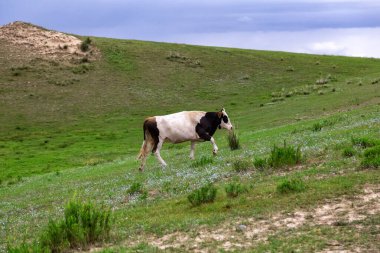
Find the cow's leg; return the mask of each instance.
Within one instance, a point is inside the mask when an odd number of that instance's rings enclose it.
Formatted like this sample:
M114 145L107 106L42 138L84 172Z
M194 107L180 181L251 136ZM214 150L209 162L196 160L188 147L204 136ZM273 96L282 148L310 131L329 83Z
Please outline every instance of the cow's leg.
M194 159L195 145L195 141L191 141L191 146L190 155L190 159Z
M212 143L213 147L213 154L216 155L218 151L218 148L213 137L211 137L210 142Z
M141 148L140 153L138 157L139 160L141 161L139 169L141 171L143 171L145 166L147 157L149 153L152 149L152 146L150 142L146 140L144 140Z
M161 150L163 144L163 140L161 139L159 139L159 141L157 145L156 150L155 149L154 154L163 167L167 166L166 162L163 160L160 154L160 150Z
M213 147L213 154L216 155L218 151L218 148L213 137L208 134L205 129L204 129L199 125L197 125L196 130L196 131L200 138L204 139L206 141L210 141L212 143Z

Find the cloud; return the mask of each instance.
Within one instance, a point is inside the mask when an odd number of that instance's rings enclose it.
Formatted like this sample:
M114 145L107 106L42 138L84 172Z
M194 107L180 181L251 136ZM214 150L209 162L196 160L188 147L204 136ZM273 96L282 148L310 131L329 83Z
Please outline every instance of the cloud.
M377 42L380 41L380 27L377 28L359 28L319 29L300 31L282 31L260 32L239 32L186 34L177 36L167 37L164 41L212 46L219 46L252 49L296 52L300 53L321 54L342 55L347 56L370 57L375 57L380 58L380 49Z

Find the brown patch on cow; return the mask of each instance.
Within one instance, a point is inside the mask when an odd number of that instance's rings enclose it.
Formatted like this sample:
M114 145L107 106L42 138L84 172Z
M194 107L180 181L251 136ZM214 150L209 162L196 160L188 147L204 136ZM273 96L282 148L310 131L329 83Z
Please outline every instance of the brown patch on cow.
M223 114L222 112L218 112L216 113L218 117L218 118L222 118Z

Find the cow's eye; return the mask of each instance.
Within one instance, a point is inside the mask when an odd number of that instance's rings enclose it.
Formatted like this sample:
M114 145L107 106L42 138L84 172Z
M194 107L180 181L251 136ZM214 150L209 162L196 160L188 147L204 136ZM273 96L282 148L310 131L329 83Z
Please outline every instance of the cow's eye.
M228 123L228 117L224 115L223 118L224 123Z

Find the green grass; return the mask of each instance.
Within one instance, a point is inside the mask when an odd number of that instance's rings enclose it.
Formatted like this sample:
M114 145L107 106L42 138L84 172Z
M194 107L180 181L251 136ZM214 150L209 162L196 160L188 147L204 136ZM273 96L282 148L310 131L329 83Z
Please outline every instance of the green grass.
M5 251L7 246L34 247L33 243L49 224L49 220L60 220L64 213L63 207L74 194L93 201L96 205L113 207L115 220L112 226L112 244L107 252L156 251L149 241L151 234L158 236L177 231L196 233L200 226L217 227L226 220L255 217L267 218L276 213L316 207L328 199L345 195L354 197L366 184L380 184L379 170L362 169L362 161L373 158L371 149L378 144L380 88L378 83L380 59L369 59L206 47L100 38L91 38L91 44L100 50L102 57L96 61L78 63L72 66L42 60L17 58L13 48L0 41L0 54L5 61L0 67L0 251ZM166 168L161 168L154 157L148 156L147 168L143 173L139 172L136 157L142 141L142 123L145 117L184 110L217 110L224 105L234 125L238 125L240 148L231 152L225 130L218 130L214 136L219 148L219 154L211 159L211 143L199 143L196 152L198 159L194 161L188 160L189 144L164 144L161 154L168 164ZM351 238L350 230L308 228L302 227L296 233L280 231L254 249L258 252L298 250L313 251L325 248L329 235ZM215 195L206 203L192 206L187 197L211 182ZM363 245L373 237L366 219L366 230L359 241ZM350 144L358 154L342 159L343 149ZM302 178L305 190L293 191L301 184L290 181L284 184L284 178ZM327 84L314 86L317 79L331 76ZM193 203L201 203L204 194L194 194ZM291 194L278 194L279 189L293 189ZM322 125L321 131L312 131L314 124ZM136 246L125 246L138 239L142 240ZM285 140L288 145L276 146Z

